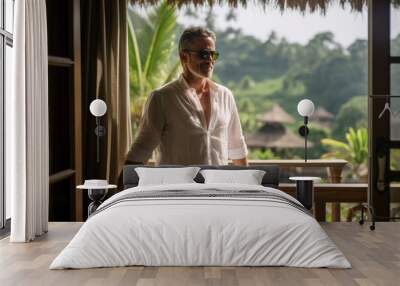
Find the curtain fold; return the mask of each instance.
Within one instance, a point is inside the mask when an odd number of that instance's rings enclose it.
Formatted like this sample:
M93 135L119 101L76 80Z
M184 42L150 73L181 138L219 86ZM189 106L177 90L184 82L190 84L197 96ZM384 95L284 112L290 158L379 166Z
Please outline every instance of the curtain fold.
M82 2L81 10L82 14L82 55L84 64L82 68L83 80L83 116L84 136L83 140L84 148L84 178L105 178L116 185L132 141L132 136L130 116L128 65L127 18L127 5L126 0L87 0ZM101 118L102 123L106 128L106 136L101 138L101 163L97 164L95 158L95 139L94 130L95 119L89 112L89 103L96 98L104 100L107 105L107 114Z
M11 189L11 242L27 242L48 231L49 154L48 147L48 63L46 9L45 0L22 0L15 2L15 22L14 51L13 88L13 93L6 95L6 162L7 166L6 175L6 187Z

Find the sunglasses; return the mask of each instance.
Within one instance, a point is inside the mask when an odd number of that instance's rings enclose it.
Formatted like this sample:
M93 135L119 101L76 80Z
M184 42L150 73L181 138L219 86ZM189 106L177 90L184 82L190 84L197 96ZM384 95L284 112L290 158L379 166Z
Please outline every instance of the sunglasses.
M201 60L206 60L210 58L210 56L212 60L215 61L217 60L219 56L219 52L218 51L204 50L194 51L190 50L186 50L187 52L196 54L197 58Z

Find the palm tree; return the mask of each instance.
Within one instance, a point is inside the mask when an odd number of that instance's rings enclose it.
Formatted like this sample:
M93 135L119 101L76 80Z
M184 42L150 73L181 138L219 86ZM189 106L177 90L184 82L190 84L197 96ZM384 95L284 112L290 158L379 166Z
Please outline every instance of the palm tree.
M348 161L351 165L354 177L363 180L367 180L368 170L367 166L368 158L368 134L366 128L360 128L356 130L350 127L346 135L346 142L336 140L327 138L321 140L321 143L329 148L330 152L323 154L320 158L331 158L344 159Z
M128 35L130 91L131 109L133 128L137 127L142 114L144 104L151 90L153 90L174 78L179 71L180 65L179 61L176 55L175 32L177 25L177 16L176 7L166 2L168 1L162 1L159 5L148 11L144 15L140 15L134 11L133 6L129 7L128 14L128 24L129 30Z

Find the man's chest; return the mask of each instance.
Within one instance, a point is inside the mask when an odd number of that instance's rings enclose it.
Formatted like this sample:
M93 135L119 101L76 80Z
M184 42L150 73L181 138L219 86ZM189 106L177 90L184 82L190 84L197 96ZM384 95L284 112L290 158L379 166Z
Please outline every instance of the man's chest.
M207 127L209 126L210 119L211 113L211 105L209 93L208 93L201 95L199 98L200 105L203 112L205 122Z
M175 102L170 101L166 107L167 110L166 117L167 128L196 128L209 129L222 128L227 126L231 117L231 111L227 102L221 98L216 98L212 96L208 96L200 99L187 99L177 98Z

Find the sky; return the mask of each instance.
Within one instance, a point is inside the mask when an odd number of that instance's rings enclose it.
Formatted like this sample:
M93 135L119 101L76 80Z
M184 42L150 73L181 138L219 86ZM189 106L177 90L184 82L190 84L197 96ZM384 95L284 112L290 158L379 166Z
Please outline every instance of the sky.
M352 12L350 7L341 8L337 3L330 6L325 15L321 15L319 12L302 15L299 11L289 10L282 12L276 7L269 5L264 11L262 7L251 4L246 8L236 8L237 22L228 23L233 27L242 29L245 34L252 35L264 41L272 31L276 31L279 37L284 37L290 42L296 42L304 44L318 32L327 31L333 32L335 36L335 40L346 47L352 43L355 39L367 39L368 27L368 13L366 8L361 12ZM217 18L216 26L224 29L228 24L225 19L225 16L230 9L226 6L218 6L213 8ZM400 32L400 10L392 11L392 38ZM192 26L197 24L201 25L202 21L195 21L191 18L186 17L181 10L178 19L179 23Z

